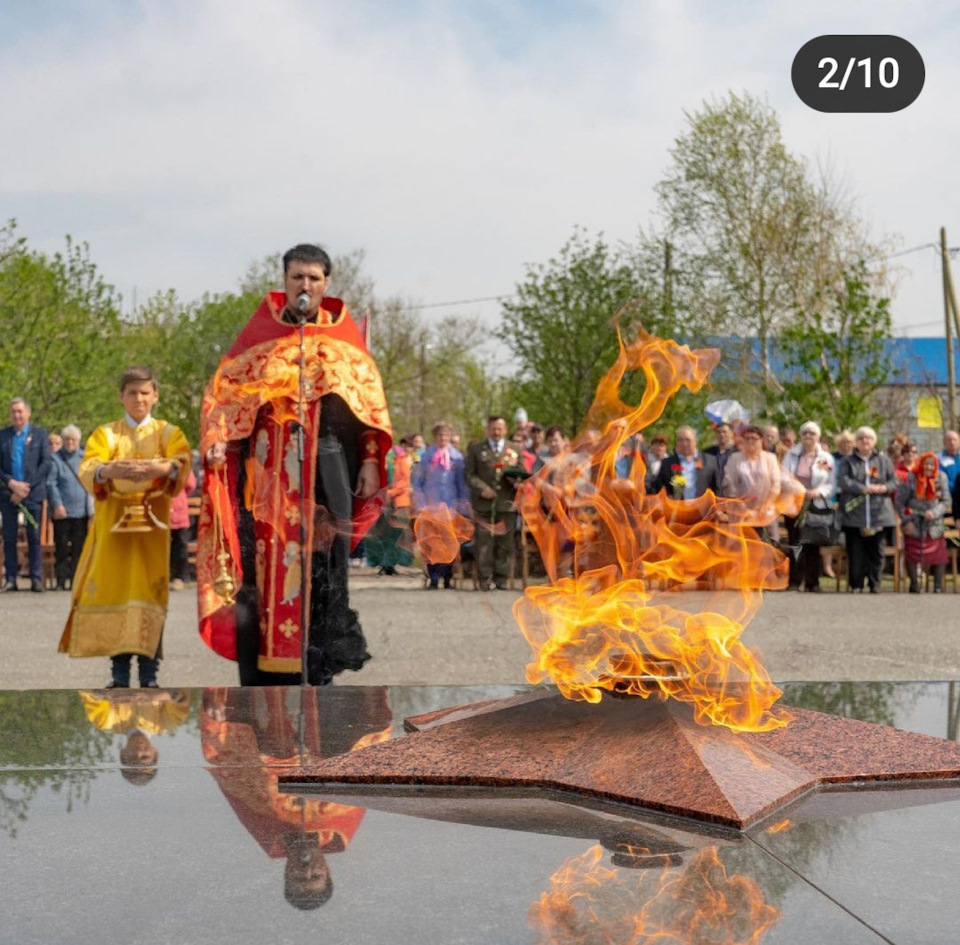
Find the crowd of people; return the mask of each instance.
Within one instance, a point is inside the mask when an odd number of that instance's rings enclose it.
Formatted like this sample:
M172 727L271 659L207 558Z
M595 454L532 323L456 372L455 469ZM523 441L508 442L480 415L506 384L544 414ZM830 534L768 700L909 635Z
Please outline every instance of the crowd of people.
M148 367L128 367L120 381L121 418L97 428L80 450L81 432L72 426L53 436L31 422L30 405L20 396L10 403L11 424L0 432L0 506L5 560L4 593L19 591L21 528L24 534L31 592L43 593L45 576L41 531L47 512L54 523L57 587L71 591L71 607L58 649L74 657L108 656L111 660L110 688L129 688L134 655L141 687L156 688L169 592L183 587L190 520L186 497L202 475L201 510L196 522L196 572L200 638L216 652L238 664L241 685L328 684L339 671L358 669L370 658L356 612L349 606L347 577L350 543L363 536L375 516L386 481L384 460L392 438L382 381L359 328L342 301L325 293L333 264L321 246L300 243L283 255L283 292L269 292L237 337L204 391L198 451L192 451L180 428L152 414L159 399L159 381Z
M828 442L814 421L800 427L720 423L713 426L714 445L701 449L696 430L687 424L676 429L672 447L664 434L632 437L621 450L616 473L626 479L637 457L644 461L646 493L666 492L673 499L691 501L711 490L717 495L763 504L776 497L785 478L799 483L805 493L801 513L771 524L762 534L791 553L790 586L818 592L822 576L833 578L837 545L847 549L850 591L880 592L885 547L900 540L911 593L920 591L924 570L931 574L934 592L942 592L947 553L948 518L960 499L960 433L946 431L941 452L924 452L899 433L880 451L873 429L843 430ZM396 574L398 566L414 566L417 556L411 528L421 510L439 505L482 524L466 547L466 556L475 555L478 585L483 590L506 589L518 533L516 490L519 482L565 451L570 442L562 429L522 421L508 437L506 417L489 417L485 437L462 447L460 436L447 421L434 424L430 446L419 432L401 438L386 454L387 486L385 512L352 554L352 564L365 563L382 575ZM83 452L81 431L71 423L57 433L30 426L30 404L18 397L10 405L11 425L0 431L0 474L7 486L0 503L4 531L5 591L17 590L17 512L39 522L44 499L54 526L56 589L70 589L95 506L79 475ZM196 527L189 517L187 499L198 490L197 469L188 471L186 485L171 502L170 590L182 590L188 580L187 544ZM43 591L38 530L27 528L30 590ZM452 588L453 563L423 561L427 589Z
M489 416L484 437L462 448L460 435L444 420L432 426L433 443L428 447L420 433L403 437L387 454L388 502L383 515L365 539L354 560L365 555L367 565L378 569L379 574L395 574L397 564L413 564L416 543L412 537L412 523L426 511L442 507L476 524L464 553L475 559L477 584L481 590L507 590L518 532L516 491L520 483L565 451L569 441L561 427L523 422L507 438L508 424L505 416ZM428 555L421 555L427 578L425 586L428 590L452 589L453 562L431 562Z
M3 523L4 557L4 580L0 589L7 592L19 590L17 544L21 518L25 519L30 591L41 594L46 590L42 565L40 524L43 519L44 503L52 524L54 553L54 589L68 592L72 587L80 556L94 512L94 497L84 487L80 477L80 467L85 454L81 429L74 424L68 424L56 432L31 424L32 409L24 398L17 397L10 404L10 425L0 430L0 478L7 489L0 488L0 519ZM198 490L197 471L190 469L185 488L171 501L170 590L182 591L189 579L187 548L196 525L190 521L188 498Z
M283 292L269 292L224 356L204 393L197 451L177 427L152 415L159 398L159 381L148 368L130 367L119 382L122 417L93 431L85 445L75 424L52 434L32 423L30 405L20 396L10 402L10 425L0 430L0 494L6 593L18 591L20 529L25 529L30 591L45 590L40 529L45 514L53 521L56 587L71 590L71 608L59 649L73 656L110 656L113 688L128 688L134 655L141 686L156 687L169 591L182 589L187 577L187 539L196 526L196 571L200 637L217 654L237 662L241 685L327 684L343 670L359 670L370 657L357 613L349 606L348 572L361 553L384 575L420 556L427 590L451 589L455 558L472 555L479 590L508 589L520 529L518 506L533 494L545 518L566 519L587 546L590 482L600 467L636 488L641 477L648 502L664 497L695 515L710 505L703 494L739 499L738 508L776 508L781 494L799 498L781 524L776 514L756 523L758 535L790 552L790 585L817 592L821 575L833 576L837 544L845 544L850 591L880 591L885 543L901 541L911 591L920 591L922 571L929 570L935 592L943 591L948 518L960 496L960 434L948 430L940 453L922 453L902 435L881 452L871 427L841 432L828 445L815 421L793 428L715 423L713 445L701 450L695 427L683 424L673 435L628 436L616 457L596 459L612 431L583 430L572 447L563 429L530 423L524 413L489 416L483 437L464 446L449 423L435 423L430 446L419 432L394 441L381 378L365 342L342 300L325 294L332 269L328 253L313 244L298 244L283 256ZM455 540L435 555L419 540L426 521L447 523ZM572 533L558 546L559 574L570 574ZM187 498L200 484L200 513L192 523ZM575 566L589 569L589 553Z
M638 457L645 466L644 484L647 495L664 493L674 500L692 503L709 490L718 496L741 499L758 507L774 502L784 488L803 494L798 514L777 516L759 535L789 553L790 587L819 593L821 577L836 578L838 549L846 550L849 591L880 593L886 547L900 546L911 593L919 592L926 571L936 594L943 591L950 514L960 498L960 434L948 430L941 451L923 453L901 433L894 436L884 451L878 447L876 431L869 427L841 431L829 443L816 422L808 421L797 430L789 426L720 423L713 426L714 444L702 449L693 426L679 426L671 444L663 434L632 437L624 443L616 462L616 475L628 479ZM486 437L460 450L459 439L449 423L436 424L433 445L425 449L422 435L405 437L388 460L392 509L385 510L383 532L391 528L392 560L412 561L409 525L423 509L441 502L478 524L466 554L476 555L476 575L480 589L507 588L511 556L518 538L516 490L520 481L565 451L569 442L560 427L543 428L535 423L518 424L508 438L506 418L497 415L488 419ZM427 589L451 588L451 564L427 564ZM388 575L394 568L380 564L383 550L375 541L367 561Z
M821 576L835 577L834 562L837 546L845 548L848 564L848 590L880 592L886 547L901 544L911 593L920 592L922 571L929 570L936 594L942 592L947 560L947 519L960 499L960 434L947 430L941 452L923 452L902 433L894 436L884 451L878 448L876 431L867 426L839 432L829 444L817 423L809 420L796 431L791 426L717 424L714 429L715 444L700 451L695 430L687 426L677 429L675 452L667 457L665 437L653 436L645 458L647 492L672 491L675 499L692 500L710 488L719 496L738 497L762 506L780 492L786 482L803 491L799 515L783 515L784 535L774 520L763 535L790 552L790 587L819 592ZM680 491L673 487L675 481L684 483Z

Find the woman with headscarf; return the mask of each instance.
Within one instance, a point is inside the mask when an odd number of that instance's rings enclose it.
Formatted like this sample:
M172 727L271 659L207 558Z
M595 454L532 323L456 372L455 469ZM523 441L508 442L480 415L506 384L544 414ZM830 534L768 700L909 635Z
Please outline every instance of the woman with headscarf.
M871 427L863 426L855 432L855 450L841 460L837 473L839 497L839 519L844 532L849 563L849 591L862 591L866 579L870 593L879 593L884 559L883 544L883 528L896 524L892 498L899 486L890 458L876 449L876 433Z
M910 593L920 593L919 581L922 568L928 566L934 578L934 593L942 593L947 554L944 518L951 510L951 499L947 475L939 470L938 459L934 453L928 452L921 457L914 470L900 486L896 498L904 539L904 547Z
M423 514L425 509L431 510L428 514L434 516L448 514L452 523L454 515L470 516L469 492L464 477L464 458L462 453L452 445L453 429L448 422L437 422L432 429L434 444L427 448L415 469L412 480L414 509L418 516ZM438 589L441 578L445 589L452 588L453 558L446 561L432 561L430 549L421 542L420 553L426 560L428 579L427 589Z

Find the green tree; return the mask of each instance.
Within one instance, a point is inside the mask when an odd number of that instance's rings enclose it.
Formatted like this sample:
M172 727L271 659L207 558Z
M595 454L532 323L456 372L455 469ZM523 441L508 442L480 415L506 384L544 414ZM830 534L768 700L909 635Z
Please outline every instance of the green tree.
M109 761L110 735L97 729L87 720L78 694L73 691L0 692L0 764L7 770L0 784L0 831L14 838L20 825L26 821L31 803L43 788L64 795L68 812L75 804L88 802L92 783L100 772L98 768Z
M569 433L577 431L585 418L599 380L617 357L616 316L629 305L629 323L620 326L628 335L641 320L649 330L657 330L661 320L647 287L627 253L612 250L600 236L592 238L578 228L556 256L546 263L528 266L526 280L518 285L513 299L503 303L503 320L496 334L520 365L512 386L512 397L540 424L559 424Z
M873 289L865 266L862 262L846 273L841 287L827 290L825 304L797 318L780 333L779 346L784 363L783 396L777 420L814 417L830 435L845 428L868 424L878 425L882 418L872 403L874 393L898 374L889 353L888 343L892 333L890 300Z
M431 324L425 322L415 308L396 298L372 308L372 350L382 376L396 437L422 431L429 442L431 427L439 420L447 420L465 437L479 435L488 412L502 408L492 400L497 383L482 353L488 332L475 317L449 317Z
M701 334L738 335L748 347L758 340L759 371L743 377L744 387L760 382L774 395L782 387L771 356L777 336L801 313L812 310L824 286L842 286L844 271L857 260L878 254L841 190L826 174L813 175L804 160L790 153L783 142L779 118L769 104L748 94L730 93L719 101L705 102L699 112L685 114L687 127L671 151L672 165L656 189L667 237L676 250L675 270L685 275L685 327Z
M183 303L172 289L152 296L124 325L124 344L129 363L149 365L157 375L160 385L160 401L156 413L182 427L192 445L197 446L199 434L199 412L205 386L224 355L261 300L260 294L227 293L203 296L199 301Z
M90 258L88 246L67 238L65 251L49 256L29 248L25 238L18 235L15 221L11 221L0 230L0 397L24 396L32 405L36 422L55 428L71 421L87 429L117 409L116 379L123 361L120 334L119 296L103 279Z

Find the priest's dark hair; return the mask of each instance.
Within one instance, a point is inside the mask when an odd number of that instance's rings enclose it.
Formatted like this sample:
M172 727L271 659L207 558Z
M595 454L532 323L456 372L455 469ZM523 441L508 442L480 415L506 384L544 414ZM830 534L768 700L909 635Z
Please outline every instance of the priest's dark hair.
M284 274L288 271L290 263L296 261L310 263L317 263L321 265L327 278L332 274L332 264L329 254L318 245L305 243L300 243L288 250L282 257Z

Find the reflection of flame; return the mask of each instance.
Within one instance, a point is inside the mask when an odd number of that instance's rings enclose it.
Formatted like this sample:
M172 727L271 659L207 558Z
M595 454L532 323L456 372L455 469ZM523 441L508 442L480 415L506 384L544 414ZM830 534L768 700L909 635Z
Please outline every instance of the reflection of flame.
M781 552L758 538L755 528L772 522L782 511L797 512L802 495L787 487L776 501L766 496L761 502L716 498L711 491L691 502L644 494L644 465L638 457L628 479L617 479L614 464L627 438L651 425L662 413L667 401L683 387L698 391L720 358L717 349L696 350L641 333L635 342L621 345L621 356L600 383L588 419L589 430L535 476L519 496L520 509L538 545L552 585L528 588L513 610L536 655L526 671L529 682L553 681L567 698L598 702L604 690L665 698L669 695L692 704L698 722L724 725L734 730L767 731L787 723L788 715L770 710L780 694L754 656L738 639L759 607L762 589L785 586L787 562ZM717 594L703 613L692 614L679 610L671 591L705 586L738 593ZM632 408L619 399L619 389L626 372L642 369L647 385L640 405ZM572 548L573 575L560 574Z
M381 744L390 740L391 729L388 727L383 730L376 732L371 732L363 736L356 741L350 750L357 751L374 745Z
M791 829L795 826L792 820L788 818L786 818L772 825L766 829L766 833L773 834L784 832Z
M655 942L705 942L730 945L757 945L769 928L779 920L780 911L766 903L759 887L751 878L741 875L728 876L714 846L704 850L683 867L666 870L623 871L603 866L603 848L597 844L578 857L570 858L551 878L551 888L529 909L530 924L539 931L539 945L587 945L594 942L609 945L650 945Z
M418 553L422 559L432 564L450 564L455 560L461 545L472 537L474 528L472 523L464 516L455 510L444 504L431 504L419 511L414 521L413 529Z

